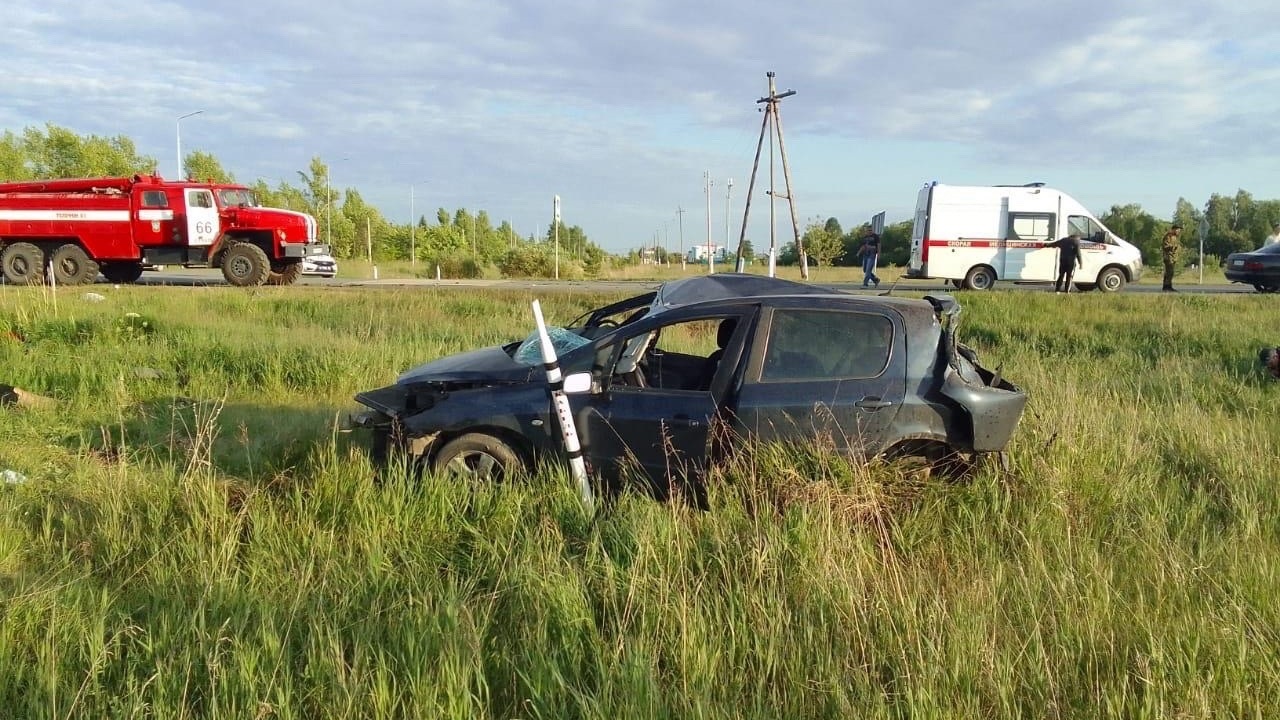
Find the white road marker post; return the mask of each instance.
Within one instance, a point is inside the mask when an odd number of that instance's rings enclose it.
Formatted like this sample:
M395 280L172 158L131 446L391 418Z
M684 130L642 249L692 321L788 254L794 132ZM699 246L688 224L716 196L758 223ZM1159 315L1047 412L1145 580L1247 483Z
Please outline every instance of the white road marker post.
M588 480L583 455L568 399L563 389L563 376L559 366L555 350L545 325L538 300L533 300L532 306L540 342L541 352L551 393L551 399L574 480L577 482L584 504L589 510L593 505L593 494Z

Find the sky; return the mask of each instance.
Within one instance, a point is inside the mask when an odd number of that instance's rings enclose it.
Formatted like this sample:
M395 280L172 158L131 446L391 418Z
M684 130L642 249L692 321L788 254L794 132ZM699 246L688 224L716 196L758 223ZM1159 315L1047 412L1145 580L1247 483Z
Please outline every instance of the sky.
M1255 0L1222 3L1117 0L1052 3L928 0L894 4L861 0L560 2L367 0L352 4L270 0L247 2L4 0L0 38L0 131L55 124L83 135L127 136L169 176L177 174L176 146L213 153L238 181L292 182L315 156L329 164L334 187L354 188L394 223L447 208L483 209L524 236L546 232L555 194L561 197L562 219L611 252L657 243L673 250L711 241L736 245L764 116L759 112L772 70L778 92L796 91L777 106L799 225L834 216L848 229L884 210L890 223L911 218L917 191L924 183L991 184L1047 183L1074 196L1099 215L1115 204L1135 203L1166 219L1181 196L1200 206L1212 195L1245 189L1261 200L1280 196L1280 2ZM747 235L758 252L769 246L770 144L766 137L751 201ZM790 208L775 198L773 233L779 248L791 239ZM772 153L775 193L787 195L779 142ZM704 173L712 179L709 212Z

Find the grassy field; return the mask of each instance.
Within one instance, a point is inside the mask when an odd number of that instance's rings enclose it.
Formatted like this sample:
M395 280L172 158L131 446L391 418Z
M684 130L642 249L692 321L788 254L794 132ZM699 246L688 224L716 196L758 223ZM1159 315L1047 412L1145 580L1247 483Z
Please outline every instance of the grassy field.
M704 274L707 269L705 265L637 265L603 270L599 278L605 280L626 280L663 281ZM413 266L403 261L377 262L379 279L434 278L434 270L424 264ZM810 281L822 283L860 283L863 279L861 268L841 266L829 267L810 266ZM1226 282L1221 267L1206 267L1203 276L1197 268L1186 268L1174 279L1177 286L1193 287L1198 284L1222 284ZM373 265L358 259L340 261L339 280L366 280L373 278ZM1145 285L1159 285L1162 281L1162 266L1146 266L1139 283ZM877 275L882 278L882 284L892 283L906 272L903 266L877 268ZM778 277L793 280L802 280L799 266L779 266L775 269ZM767 274L767 267L758 261L746 271L757 274ZM733 266L717 263L716 271L733 271ZM494 269L487 279L496 279L500 277Z
M890 466L857 467L818 449L756 448L711 478L710 513L629 496L595 517L583 512L562 472L547 467L524 483L476 488L396 475L377 485L362 449L334 426L354 392L387 383L402 369L437 356L525 335L531 325L527 294L487 294L462 289L186 288L97 287L104 300L90 302L84 291L0 288L0 381L52 398L52 407L0 409L0 465L27 478L0 491L0 718L850 717L1267 718L1280 712L1280 524L1278 392L1256 367L1257 348L1280 343L1280 317L1273 296L965 294L962 336L1032 396L1004 476L988 470L962 485L912 476ZM541 297L548 320L565 322L606 297L559 291Z

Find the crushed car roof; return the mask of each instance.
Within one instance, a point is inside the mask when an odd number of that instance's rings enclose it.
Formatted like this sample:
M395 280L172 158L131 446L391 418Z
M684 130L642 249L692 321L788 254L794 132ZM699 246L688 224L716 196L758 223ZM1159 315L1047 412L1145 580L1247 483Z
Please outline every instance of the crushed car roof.
M833 294L833 290L818 286L765 276L742 273L720 273L676 280L665 283L658 288L652 304L653 309L667 309L706 301L745 297L806 294L819 295Z

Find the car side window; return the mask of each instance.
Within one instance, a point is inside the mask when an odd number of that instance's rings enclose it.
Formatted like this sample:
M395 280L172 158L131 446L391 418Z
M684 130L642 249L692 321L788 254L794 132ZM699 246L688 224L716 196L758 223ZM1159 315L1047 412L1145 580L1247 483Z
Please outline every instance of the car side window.
M831 379L848 379L876 377L883 372L888 363L892 345L893 324L886 316L872 313L831 310L778 309L773 312L761 374L761 382Z
M614 383L624 386L673 390L708 391L718 371L721 359L738 325L738 317L717 316L708 318L685 319L660 326L621 340L620 345L613 343L597 352L596 364L606 368L612 357L617 357L608 373Z
M142 195L142 207L147 208L168 208L168 202L165 191L145 191Z

